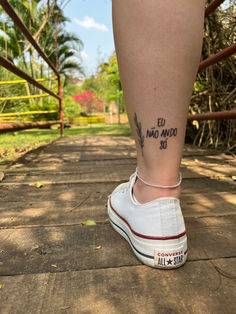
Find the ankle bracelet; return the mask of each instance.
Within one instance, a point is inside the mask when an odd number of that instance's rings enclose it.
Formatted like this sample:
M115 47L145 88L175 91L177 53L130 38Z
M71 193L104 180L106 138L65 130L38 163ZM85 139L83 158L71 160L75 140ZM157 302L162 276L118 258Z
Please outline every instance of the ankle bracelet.
M138 169L136 167L136 177L140 179L140 181L141 181L145 184L149 186L163 189L169 188L172 189L170 188L175 188L180 186L182 182L182 176L180 172L179 173L179 182L177 184L168 186L156 185L149 183L144 180L140 177L138 173Z

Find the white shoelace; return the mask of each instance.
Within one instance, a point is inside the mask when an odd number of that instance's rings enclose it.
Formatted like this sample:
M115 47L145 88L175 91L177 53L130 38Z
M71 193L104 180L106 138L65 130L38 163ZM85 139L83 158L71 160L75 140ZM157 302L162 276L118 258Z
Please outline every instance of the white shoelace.
M141 181L145 184L152 187L160 188L164 189L169 188L175 188L181 185L182 181L182 175L183 174L179 173L179 182L177 184L168 186L158 185L152 184L147 182L140 177L138 173L138 169L136 167L136 175L140 180Z

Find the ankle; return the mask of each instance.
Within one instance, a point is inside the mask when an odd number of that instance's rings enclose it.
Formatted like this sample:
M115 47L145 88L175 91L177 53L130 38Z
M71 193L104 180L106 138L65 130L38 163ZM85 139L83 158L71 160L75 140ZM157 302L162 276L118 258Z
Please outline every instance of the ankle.
M181 185L182 179L181 173L179 171L179 167L170 165L168 167L165 165L160 165L157 167L147 167L143 164L139 164L136 169L137 173L137 177L138 177L140 181L147 185L163 188L163 186L172 189Z
M179 186L175 188L158 188L149 186L145 184L138 178L137 179L133 187L133 193L137 201L143 204L144 203L163 197L174 197L178 199L180 195L181 190Z

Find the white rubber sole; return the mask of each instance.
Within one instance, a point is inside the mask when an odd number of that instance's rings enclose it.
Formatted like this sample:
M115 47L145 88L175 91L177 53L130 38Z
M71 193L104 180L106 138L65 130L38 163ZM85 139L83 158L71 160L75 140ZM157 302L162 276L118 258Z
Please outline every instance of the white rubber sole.
M115 230L127 240L137 258L144 264L151 267L162 269L171 269L180 267L186 262L187 258L187 239L186 235L183 236L177 239L165 240L153 240L142 238L137 236L131 231L129 227L111 208L108 200L107 206L109 219L112 226Z

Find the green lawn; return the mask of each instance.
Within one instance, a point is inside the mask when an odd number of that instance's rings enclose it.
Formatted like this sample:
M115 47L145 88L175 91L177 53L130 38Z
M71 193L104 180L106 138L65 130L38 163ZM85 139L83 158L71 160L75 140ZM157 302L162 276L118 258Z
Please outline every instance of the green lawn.
M20 156L23 153L29 150L40 146L41 145L46 144L56 139L60 136L59 129L34 129L32 130L28 130L11 133L4 134L0 134L0 162L7 160L13 160ZM65 136L88 136L101 135L126 136L131 135L131 131L128 124L111 124L95 124L90 126L74 127L69 129L65 128Z

